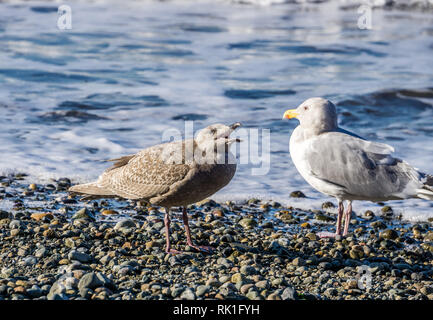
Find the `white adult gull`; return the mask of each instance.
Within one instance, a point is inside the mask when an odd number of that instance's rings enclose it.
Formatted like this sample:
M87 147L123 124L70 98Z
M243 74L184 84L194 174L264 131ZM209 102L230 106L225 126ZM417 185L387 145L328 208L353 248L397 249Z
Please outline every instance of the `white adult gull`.
M338 202L338 214L336 230L335 234L321 233L320 236L331 237L341 234L343 212L345 217L343 236L347 235L352 211L352 200L366 200L376 202L414 198L433 200L433 176L420 172L401 159L391 156L394 148L386 144L366 140L350 132L338 127L336 108L332 102L323 98L310 98L296 108L286 111L283 118L297 118L300 123L293 132L290 138L290 153L294 164L301 175L311 186L320 192L336 198ZM347 201L347 208L345 212L343 201Z

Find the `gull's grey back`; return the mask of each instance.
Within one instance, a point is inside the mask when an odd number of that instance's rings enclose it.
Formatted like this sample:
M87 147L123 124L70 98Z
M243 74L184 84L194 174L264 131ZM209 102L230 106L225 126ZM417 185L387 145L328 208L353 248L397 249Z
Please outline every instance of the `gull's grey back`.
M386 145L363 140L340 132L328 132L320 135L313 139L311 146L306 152L305 157L313 176L340 187L344 192L347 199L356 200L367 200L382 201L407 198L416 195L416 188L421 187L421 174L402 160L389 156L393 149Z

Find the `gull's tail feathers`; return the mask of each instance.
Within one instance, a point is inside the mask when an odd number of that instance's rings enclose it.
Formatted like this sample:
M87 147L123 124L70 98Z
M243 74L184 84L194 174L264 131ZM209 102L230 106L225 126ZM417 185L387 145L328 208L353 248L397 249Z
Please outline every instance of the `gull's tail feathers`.
M426 176L426 181L425 181L422 189L417 189L417 197L420 198L428 200L433 200L433 176L429 175Z
M111 191L106 189L99 186L98 186L96 182L90 182L92 183L81 184L70 187L68 191L70 192L88 195L103 196L115 196L115 194Z

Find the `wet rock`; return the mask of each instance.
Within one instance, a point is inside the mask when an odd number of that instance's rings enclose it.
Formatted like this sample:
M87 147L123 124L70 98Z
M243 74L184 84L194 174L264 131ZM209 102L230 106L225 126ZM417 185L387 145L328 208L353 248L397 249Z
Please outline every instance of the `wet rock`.
M82 220L80 219L87 220L94 220L94 217L92 213L86 208L83 208L79 210L72 216L73 221L74 220Z
M52 220L54 217L52 213L32 213L30 217L35 220L37 221L46 220Z
M424 239L426 241L433 241L433 231L429 231L429 232L426 233L428 234L425 234Z
M252 198L248 200L247 203L249 205L255 205L260 203L260 199Z
M314 233L310 233L312 232L308 233L307 232L306 237L312 241L314 241L318 240L318 236Z
M380 237L384 239L387 239L394 240L399 236L397 231L396 231L392 229L386 229L380 233Z
M136 226L135 222L131 219L125 219L116 223L114 230L127 230L131 229L136 228Z
M102 210L101 213L103 215L109 216L114 215L120 214L116 211L114 210L110 210L106 209L104 210Z
M384 206L383 208L382 206L381 213L382 217L386 218L384 219L389 219L393 217L394 213L393 214L393 209L389 206Z
M330 209L335 208L335 205L331 202L328 201L328 202L323 203L322 205L322 209L327 210L325 209Z
M307 222L305 222L299 225L303 228L309 228L312 226Z
M299 191L294 191L290 193L290 197L297 198L306 198L305 194L303 192Z
M374 212L370 210L368 210L364 212L364 217L368 220L370 220L374 218L375 216Z
M318 221L331 222L336 220L333 217L326 215L318 213L318 214L315 215L315 219L320 220Z
M201 201L196 203L195 205L199 207L214 207L218 205L214 200L210 199L205 199Z
M7 211L1 210L0 211L0 220L3 219L5 219L9 217L9 213Z
M370 222L371 227L379 229L385 229L387 227L385 223L383 221L377 220L379 221L375 221L371 223Z
M255 228L253 227L257 226L257 221L255 219L247 218L243 218L243 219L239 221L239 223L243 228L248 229Z

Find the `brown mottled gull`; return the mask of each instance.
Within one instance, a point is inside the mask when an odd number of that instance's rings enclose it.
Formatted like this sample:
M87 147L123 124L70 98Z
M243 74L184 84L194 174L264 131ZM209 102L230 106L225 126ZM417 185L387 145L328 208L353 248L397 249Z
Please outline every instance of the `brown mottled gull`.
M212 195L230 182L236 172L236 160L228 147L234 142L240 142L240 139L230 138L230 134L241 124L235 123L229 126L218 124L211 125L200 131L195 139L184 140L156 145L143 150L134 155L130 155L108 161L114 161L114 165L103 172L97 181L74 186L69 189L71 192L100 197L108 197L119 196L127 199L144 200L152 205L165 207L166 249L167 253L178 253L179 251L172 249L170 243L170 208L174 206L183 206L183 220L185 227L188 245L198 250L211 251L211 247L197 246L192 243L188 221L186 206L204 199Z
M301 123L293 132L290 139L290 152L293 162L300 173L309 184L322 193L335 197L338 201L338 214L336 234L322 233L321 236L331 236L340 235L342 219L344 209L343 201L347 200L348 206L345 214L344 237L348 232L353 200L367 200L375 202L413 198L433 200L433 177L419 171L403 161L390 155L394 150L390 145L368 141L350 132L338 127L336 109L333 103L323 98L311 98L303 102L297 109L287 110L284 114L284 118L297 118Z

